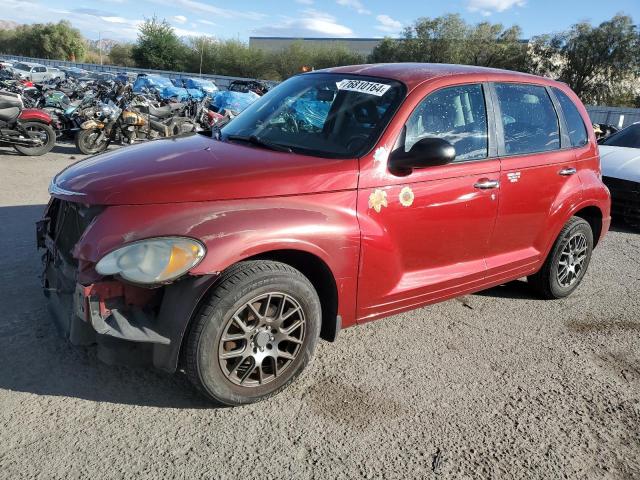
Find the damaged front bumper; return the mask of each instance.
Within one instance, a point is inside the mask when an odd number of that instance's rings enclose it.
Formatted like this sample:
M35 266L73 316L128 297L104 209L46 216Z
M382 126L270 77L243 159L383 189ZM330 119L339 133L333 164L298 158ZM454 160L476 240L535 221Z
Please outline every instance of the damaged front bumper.
M70 255L60 251L58 242L51 236L51 219L46 213L45 218L37 223L37 245L43 252L43 269L42 282L45 295L49 300L49 309L61 334L75 345L98 345L98 358L108 364L149 365L173 373L178 367L180 348L190 320L202 297L215 280L216 276L187 276L171 284L152 289L128 284L118 280L96 278L91 281L86 280L96 275L79 274L88 267L69 259Z

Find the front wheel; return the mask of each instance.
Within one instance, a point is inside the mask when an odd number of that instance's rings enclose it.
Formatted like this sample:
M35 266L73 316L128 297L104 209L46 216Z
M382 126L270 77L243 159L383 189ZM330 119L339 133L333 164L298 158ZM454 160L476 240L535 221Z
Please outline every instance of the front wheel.
M187 339L185 356L187 374L192 383L211 399L220 404L232 406L255 402L279 393L294 380L311 360L318 340L321 322L321 307L317 293L307 278L299 271L285 264L271 261L249 261L239 263L224 273L196 316Z
M38 122L23 122L21 125L27 133L31 139L35 139L38 141L38 145L30 147L14 145L15 150L19 152L20 154L28 156L40 156L45 154L52 150L56 142L56 134L53 128L49 125Z
M106 135L101 135L102 131L101 129L90 129L86 130L81 130L76 134L75 141L76 147L82 154L89 155L97 154L106 150L108 143Z
M564 226L540 271L528 278L529 283L546 299L556 299L568 296L577 288L583 279L589 265L594 243L592 228L588 222L578 217L572 217Z

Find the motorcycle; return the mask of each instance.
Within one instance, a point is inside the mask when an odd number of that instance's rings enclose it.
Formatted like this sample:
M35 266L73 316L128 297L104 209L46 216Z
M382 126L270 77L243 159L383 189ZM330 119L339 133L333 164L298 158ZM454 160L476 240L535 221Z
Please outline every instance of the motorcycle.
M101 118L96 118L85 121L80 127L81 129L76 136L75 141L77 149L84 154L95 154L106 150L110 143L115 142L131 144L137 141L143 141L163 137L168 137L188 132L195 131L195 124L187 117L175 116L185 107L180 104L173 104L157 107L152 103L136 97L132 101L123 96L116 104L111 101L107 104L110 114L103 110Z
M48 113L39 109L24 108L21 96L12 92L0 91L0 145L11 146L22 155L33 156L39 156L48 153L56 143L56 134L51 125L52 119Z

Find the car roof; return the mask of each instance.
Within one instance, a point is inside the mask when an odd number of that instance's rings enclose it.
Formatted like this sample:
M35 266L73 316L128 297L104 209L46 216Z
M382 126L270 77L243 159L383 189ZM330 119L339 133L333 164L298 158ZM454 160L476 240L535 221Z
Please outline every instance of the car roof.
M32 62L25 62L24 62L21 61L16 63L20 63L31 67L38 66L45 66L43 65L38 63Z
M549 85L559 85L559 83L549 79L529 74L506 70L475 66L450 64L416 63L383 63L379 64L367 64L346 66L330 68L308 73L307 76L319 72L353 74L386 78L399 81L407 85L410 90L423 82L437 79L442 77L459 76L467 76L476 80L484 79L489 80L510 80Z

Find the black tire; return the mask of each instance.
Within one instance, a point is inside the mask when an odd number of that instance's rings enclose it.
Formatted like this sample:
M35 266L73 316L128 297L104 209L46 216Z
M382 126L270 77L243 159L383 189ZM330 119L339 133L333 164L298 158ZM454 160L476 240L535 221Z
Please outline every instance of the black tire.
M96 137L103 131L99 129L91 129L89 130L80 130L75 137L75 144L77 148L82 154L89 155L100 153L106 150L108 145L108 142L106 136L101 143L96 143Z
M202 392L216 403L227 406L233 406L251 403L265 399L276 394L293 382L310 362L319 338L321 323L321 304L314 287L302 273L286 264L277 262L256 260L241 262L225 271L195 316L185 344L185 370L190 381ZM275 303L270 311L271 294L275 297L279 295L290 299L297 304L293 315L300 315L302 326L294 334L288 332L283 319L281 327L272 325L260 326L261 319L252 325L252 318L243 318L243 328L235 331L251 338L232 341L232 348L239 344L237 360L225 360L220 357L229 353L227 349L229 341L225 341L232 329L240 326L235 319L241 315L256 298L267 296L264 321L269 323L268 312L279 312L282 319L284 308ZM283 343L287 349L292 347L291 359L279 360L280 347ZM261 328L266 328L267 337L273 332L274 345L264 345ZM303 333L294 343L278 339L286 334L286 338ZM273 366L269 379L263 380L263 371L267 370ZM247 378L255 384L251 385L242 384ZM256 356L265 355L258 365ZM259 314L264 303L257 302ZM253 380L252 376L257 376L260 380ZM260 344L262 353L257 351Z
M547 258L540 271L528 277L529 284L545 299L556 299L563 298L569 295L579 286L585 275L589 265L594 245L593 232L589 223L580 217L572 217L565 225L558 236ZM570 249L569 242L579 239L585 243L584 259L578 272L574 272L575 278L568 283L565 276L565 284L561 283L562 273L567 271L566 264L568 260L564 249ZM572 254L570 263L575 262Z
M33 132L36 134L46 136L46 138L40 146L29 147L14 145L15 150L19 152L20 154L28 156L40 156L45 154L52 150L56 142L56 134L53 128L49 125L39 122L24 122L20 124L30 133Z

